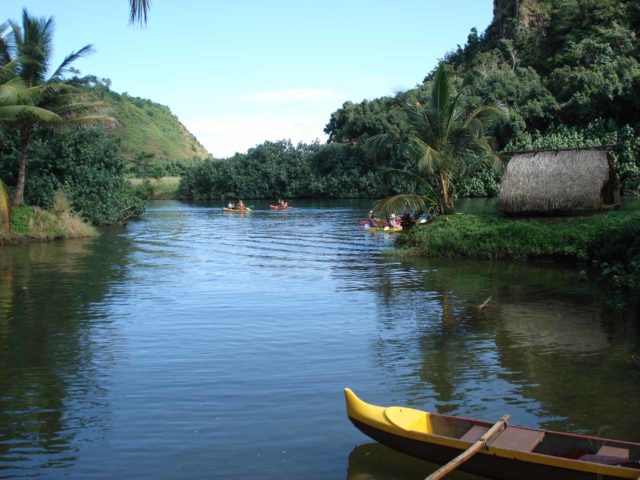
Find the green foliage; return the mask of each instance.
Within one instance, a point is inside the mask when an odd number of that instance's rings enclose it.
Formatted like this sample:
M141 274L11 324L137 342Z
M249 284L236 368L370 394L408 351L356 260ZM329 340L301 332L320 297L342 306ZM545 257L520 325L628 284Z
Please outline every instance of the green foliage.
M21 242L27 240L36 240L40 241L67 238L74 238L87 237L96 235L95 229L70 212L68 206L47 211L37 207L23 205L12 210L11 221L11 230L0 229L0 244Z
M362 151L352 147L336 144L323 146L318 144L293 146L289 140L276 142L266 142L250 150L245 154L238 154L227 160L207 160L189 169L181 180L180 195L184 199L202 200L236 198L266 198L271 199L279 197L292 198L370 198L376 196L383 187L381 176L376 175L368 164Z
M131 96L125 93L119 94L110 90L110 79L98 79L96 76L73 77L69 82L81 88L85 95L102 103L104 107L117 121L117 125L109 132L121 141L122 155L128 160L134 163L133 176L155 176L180 175L183 173L171 168L171 164L177 165L181 162L191 162L207 158L209 154L193 135L185 128L167 106L161 105L145 99ZM143 173L146 163L151 167L158 162L163 163L163 167L158 167L161 171L155 169L147 175Z
M638 192L640 158L637 139L640 135L640 52L637 44L640 33L640 6L636 0L495 0L494 19L487 31L481 34L472 28L466 44L445 55L444 63L449 67L456 90L464 83L467 87L460 98L463 111L484 102L504 102L510 111L509 117L491 125L488 134L496 139L496 148L505 151L534 148L554 148L559 143L569 146L612 145L618 174L627 193ZM330 142L347 142L361 149L367 139L385 132L400 135L407 130L410 121L399 106L407 96L413 95L422 101L429 96L435 79L435 70L426 76L422 85L391 98L385 97L356 104L349 102L333 114L325 130L330 136ZM482 175L477 172L456 185L459 195L495 194L495 178L486 171ZM394 168L410 169L410 158L401 151L388 150L382 153L378 161ZM558 135L576 138L557 143Z
M602 278L628 292L636 301L640 301L640 212L627 213L622 211L596 215L589 217L532 219L516 220L495 216L460 215L439 217L423 227L414 228L397 239L396 248L424 256L433 257L491 259L551 259L594 264L599 268Z
M180 184L180 177L163 177L154 179L144 178L134 178L129 180L135 191L137 196L148 200L157 199L176 199L177 197Z
M428 104L421 102L417 94L408 94L405 103L405 111L408 118L408 128L401 138L387 132L369 138L367 144L374 148L396 144L404 145L413 164L411 169L405 169L404 172L411 172L416 179L427 184L433 192L437 192L441 213L454 213L453 197L455 184L467 176L472 160L495 157L489 138L485 134L486 125L491 121L505 116L504 110L496 105L479 104L472 106L466 113L460 102L463 85L456 94L446 66L441 64L435 75Z
M93 224L100 225L120 223L130 218L141 214L144 208L142 200L135 195L125 176L126 163L119 152L117 142L102 130L87 127L64 132L39 131L35 141L31 142L29 150L30 161L28 165L29 173L25 186L25 199L29 204L49 208L53 205L56 191L63 190L70 200L72 209ZM6 146L0 175L11 183L19 155L18 149L13 141Z

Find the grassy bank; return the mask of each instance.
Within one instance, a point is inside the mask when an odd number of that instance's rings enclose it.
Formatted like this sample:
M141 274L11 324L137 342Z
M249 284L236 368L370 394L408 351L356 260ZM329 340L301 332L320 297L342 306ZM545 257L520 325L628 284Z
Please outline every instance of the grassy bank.
M413 229L398 239L396 245L397 253L404 255L414 255L432 257L490 259L540 259L560 261L591 265L599 269L601 277L640 301L640 212L612 212L584 217L558 218L514 219L501 217L497 215L468 215L462 214L438 217L431 223Z
M180 183L180 177L162 177L157 179L141 178L134 178L130 179L130 182L138 193L148 200L161 199L176 199Z
M71 213L64 201L57 201L52 210L45 210L37 207L23 206L13 209L11 213L11 228L7 228L7 225L0 224L0 245L18 243L26 241L45 241L57 239L63 239L96 236L96 229L85 222L79 217Z

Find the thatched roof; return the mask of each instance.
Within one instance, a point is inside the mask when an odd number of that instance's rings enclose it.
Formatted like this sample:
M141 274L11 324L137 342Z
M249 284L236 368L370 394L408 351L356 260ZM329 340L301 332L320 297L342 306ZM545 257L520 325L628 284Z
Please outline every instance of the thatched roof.
M499 208L506 213L564 211L579 209L601 209L609 203L613 203L617 195L612 192L617 189L617 182L606 150L568 150L516 153L509 162L501 183L501 189L498 201Z

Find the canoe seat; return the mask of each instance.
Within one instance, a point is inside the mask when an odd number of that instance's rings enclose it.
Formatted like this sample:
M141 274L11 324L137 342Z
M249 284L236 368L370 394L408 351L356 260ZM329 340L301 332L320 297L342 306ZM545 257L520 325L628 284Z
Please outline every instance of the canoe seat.
M515 427L507 427L504 431L499 434L495 440L490 443L490 447L494 447L525 452L532 452L544 437L544 432Z
M469 443L473 443L480 439L483 434L488 431L487 427L476 425L469 429L460 439Z
M611 446L604 445L599 448L597 455L619 458L625 460L629 460L629 450L624 448L615 447Z

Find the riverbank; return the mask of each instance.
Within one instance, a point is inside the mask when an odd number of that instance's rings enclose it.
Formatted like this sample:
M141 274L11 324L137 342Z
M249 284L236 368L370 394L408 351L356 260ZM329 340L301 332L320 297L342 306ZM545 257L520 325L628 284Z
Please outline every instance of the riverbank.
M12 210L11 219L11 230L4 225L0 226L0 245L5 245L21 243L28 241L48 241L58 239L64 239L88 237L97 235L96 229L66 209L60 209L45 210L38 207L22 206Z
M536 260L562 261L595 266L599 269L601 277L615 286L630 292L631 296L637 298L640 287L640 211L613 211L607 213L581 217L541 218L515 219L489 214L476 215L462 214L438 217L432 223L417 227L397 239L396 253L407 256L413 255L417 256L447 258Z
M168 176L168 177L154 178L131 178L129 181L139 195L147 200L168 200L177 199L181 176Z

